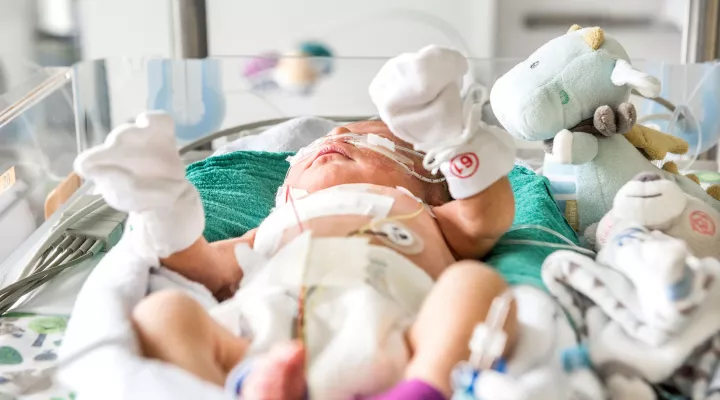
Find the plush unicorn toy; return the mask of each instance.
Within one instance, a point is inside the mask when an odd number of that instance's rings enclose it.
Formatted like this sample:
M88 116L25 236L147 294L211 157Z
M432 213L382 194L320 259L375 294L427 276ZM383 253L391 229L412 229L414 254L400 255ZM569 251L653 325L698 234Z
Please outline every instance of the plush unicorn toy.
M644 97L656 97L660 91L660 81L634 68L621 44L597 27L584 28L574 25L566 34L550 41L538 49L525 61L517 65L497 81L492 89L490 98L492 109L499 121L510 134L520 139L545 142L546 155L543 173L550 179L556 200L573 227L580 232L598 221L611 209L615 195L622 186L640 172L653 172L677 183L682 190L719 210L720 187L711 188L708 194L690 178L672 173L678 167L669 165L663 170L655 166L650 160L662 160L668 152L682 154L687 151L687 143L679 139L637 124L635 110L628 100L633 89Z

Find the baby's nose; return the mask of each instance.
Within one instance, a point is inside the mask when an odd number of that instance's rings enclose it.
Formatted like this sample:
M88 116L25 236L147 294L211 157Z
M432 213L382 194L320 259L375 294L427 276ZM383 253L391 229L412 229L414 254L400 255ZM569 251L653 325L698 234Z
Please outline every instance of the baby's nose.
M645 172L637 175L634 179L636 181L645 182L656 181L661 179L661 177L659 174L650 172Z
M343 126L342 126L334 128L329 134L328 132L328 136L335 135L337 135L351 133L351 131L347 128Z

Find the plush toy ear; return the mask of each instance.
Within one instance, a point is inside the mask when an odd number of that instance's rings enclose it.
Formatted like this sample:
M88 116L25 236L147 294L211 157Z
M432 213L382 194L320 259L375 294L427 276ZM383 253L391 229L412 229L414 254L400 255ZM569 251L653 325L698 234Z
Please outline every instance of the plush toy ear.
M582 29L582 27L581 26L577 24L573 24L569 29L567 33L569 33Z
M596 27L586 29L583 33L583 39L589 47L593 50L598 50L604 42L604 32L600 27Z
M634 68L626 61L622 59L618 59L613 70L611 77L612 82L617 86L628 86L636 90L643 96L649 98L654 98L659 95L661 88L660 81L656 78Z

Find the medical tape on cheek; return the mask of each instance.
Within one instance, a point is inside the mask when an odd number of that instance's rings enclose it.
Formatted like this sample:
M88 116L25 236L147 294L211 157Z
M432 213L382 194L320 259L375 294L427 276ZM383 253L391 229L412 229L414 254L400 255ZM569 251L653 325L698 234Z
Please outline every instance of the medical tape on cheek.
M392 141L379 135L373 134L367 134L367 141L369 144L379 146L385 148L390 151L395 152L395 143Z
M390 212L394 203L394 198L387 196L363 192L350 192L335 190L323 190L312 194L300 200L294 201L295 209L288 203L277 208L265 219L256 233L255 244L256 250L267 255L272 254L277 251L285 229L297 226L297 221L295 217L295 210L301 221L328 216L351 215L364 215L373 218L385 218Z

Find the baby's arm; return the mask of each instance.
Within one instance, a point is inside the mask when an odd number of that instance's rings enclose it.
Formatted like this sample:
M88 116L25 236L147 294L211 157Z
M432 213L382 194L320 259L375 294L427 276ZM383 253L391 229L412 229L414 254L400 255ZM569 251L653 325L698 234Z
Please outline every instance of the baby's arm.
M238 263L234 253L235 246L240 243L246 243L253 247L256 230L251 230L241 237L210 243L203 237L198 238L190 247L175 253L166 258L161 259L161 263L168 268L184 276L205 286L219 299L229 298L237 289L243 276L242 270Z
M370 86L370 93L381 117L395 135L413 144L416 150L427 151L432 161L425 167L432 169L438 167L447 180L449 191L454 201L434 209L446 240L459 258L475 258L485 254L512 223L514 216L514 199L506 176L514 166L514 150L512 140L508 133L498 128L486 125L476 118L470 118L472 111L469 104L463 104L459 84L468 68L466 58L455 50L429 46L416 53L402 55L391 60L382 68Z
M103 144L80 154L75 162L75 169L80 175L94 183L97 192L115 209L128 212L128 234L138 252L149 257L158 258L168 267L188 278L203 284L216 295L236 287L242 275L234 256L234 244L238 241L253 241L254 231L241 238L210 245L202 236L205 225L205 218L199 193L185 177L184 165L178 154L173 121L168 115L156 112L140 114L135 123L122 125L113 130Z
M502 177L481 192L465 199L455 200L433 209L439 225L448 244L459 259L474 259L484 256L494 245L501 236L509 229L513 222L515 213L514 198L510 183L507 177Z

